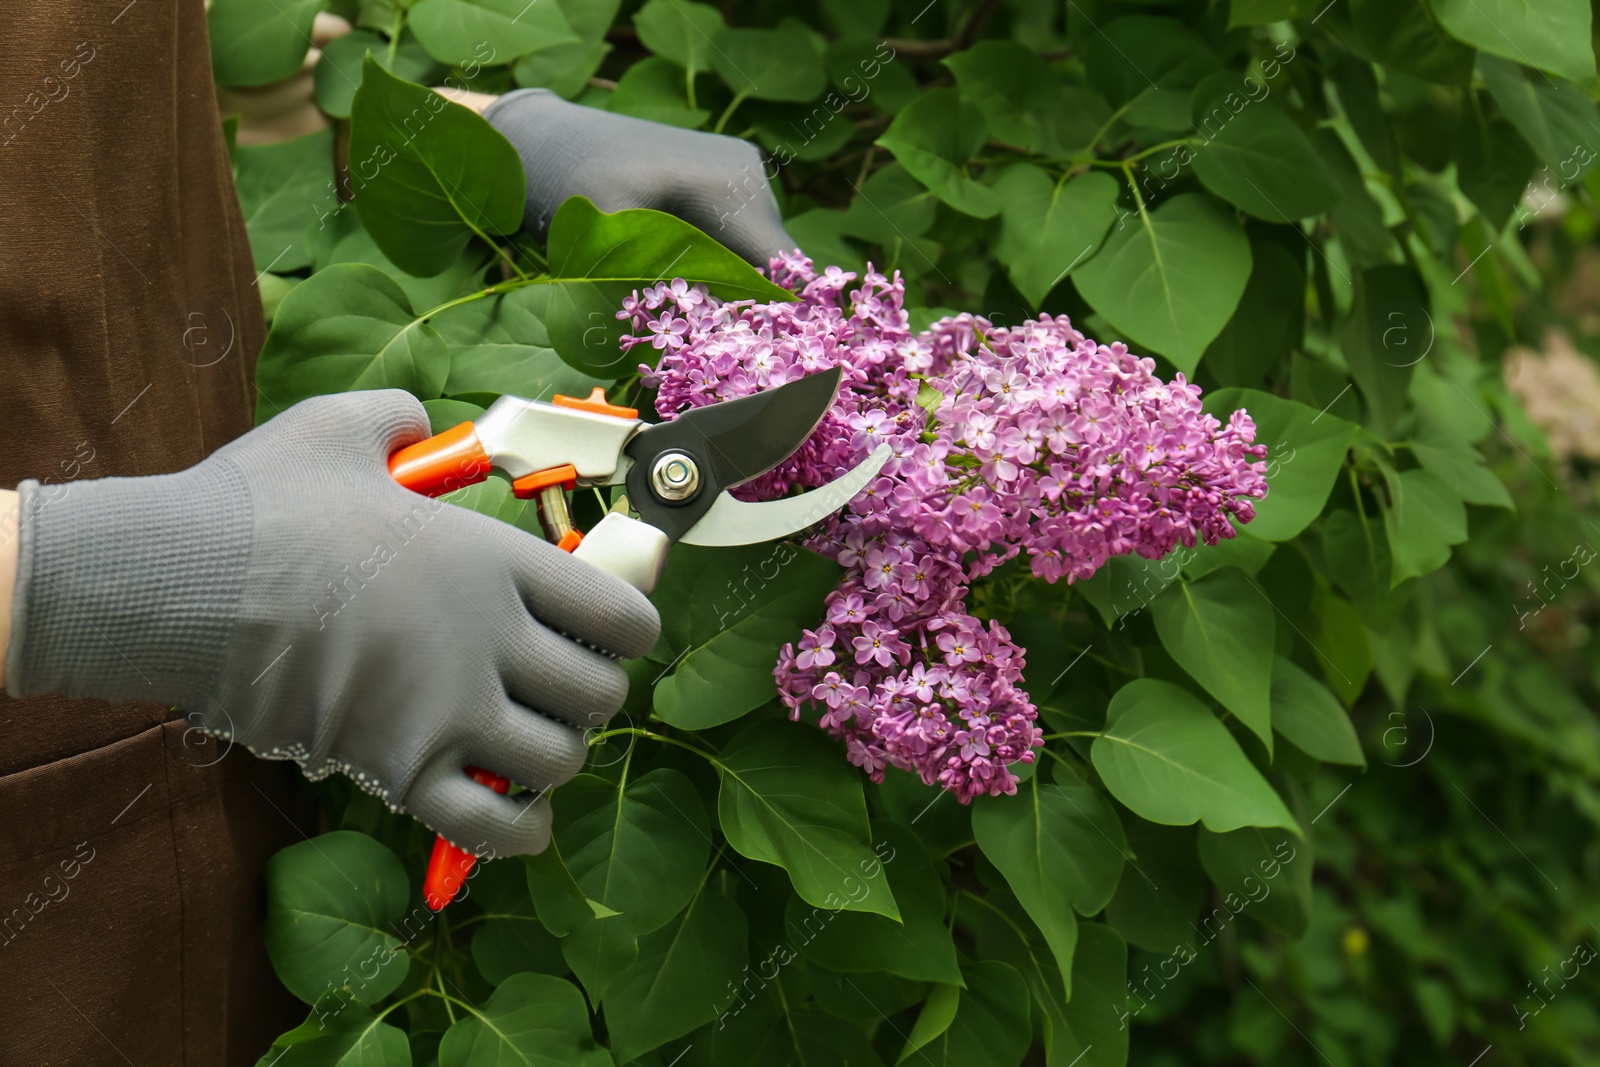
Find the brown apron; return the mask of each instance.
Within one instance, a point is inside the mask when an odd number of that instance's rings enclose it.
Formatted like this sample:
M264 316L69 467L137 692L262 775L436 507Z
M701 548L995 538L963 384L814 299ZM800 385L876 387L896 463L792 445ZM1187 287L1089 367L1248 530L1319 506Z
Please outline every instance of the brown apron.
M169 472L190 466L252 425L253 364L264 332L255 275L231 180L213 87L202 0L33 0L9 6L0 26L0 487L28 477L69 485L76 479ZM264 860L313 827L292 765L261 762L190 733L180 714L161 705L0 697L0 1065L252 1065L276 1035L306 1018L272 974L263 946Z

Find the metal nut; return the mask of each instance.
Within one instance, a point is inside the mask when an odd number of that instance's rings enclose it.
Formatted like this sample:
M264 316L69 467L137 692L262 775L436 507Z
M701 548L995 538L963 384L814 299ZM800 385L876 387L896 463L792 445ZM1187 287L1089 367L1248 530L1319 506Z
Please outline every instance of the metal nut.
M698 490L700 482L699 470L693 458L683 452L671 451L659 456L652 467L651 476L651 487L657 497L666 502L683 502L694 496Z

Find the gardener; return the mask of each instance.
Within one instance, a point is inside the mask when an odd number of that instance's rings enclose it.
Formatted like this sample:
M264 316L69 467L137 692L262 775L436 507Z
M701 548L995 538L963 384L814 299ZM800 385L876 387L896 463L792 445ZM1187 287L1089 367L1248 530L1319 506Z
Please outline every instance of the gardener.
M8 108L0 186L0 350L9 361L0 418L0 502L0 648L4 648L0 734L0 1064L247 1064L305 1014L278 986L263 950L263 866L271 853L317 830L285 764L250 758L293 759L313 778L337 771L467 848L495 855L538 852L550 837L545 790L570 778L584 762L583 729L605 721L621 703L627 679L613 657L641 656L657 637L656 613L636 591L508 525L407 493L387 477L385 456L429 431L420 403L394 390L316 399L283 411L252 384L263 328L255 273L230 178L200 0L143 0L106 6L50 0L13 11L0 87ZM507 96L489 112L529 165L528 221L536 228L567 195L583 193L607 210L648 205L681 213L758 263L789 242L750 145L584 109L540 92ZM520 799L496 796L460 773L468 762L483 762L530 789ZM251 432L257 402L276 417Z

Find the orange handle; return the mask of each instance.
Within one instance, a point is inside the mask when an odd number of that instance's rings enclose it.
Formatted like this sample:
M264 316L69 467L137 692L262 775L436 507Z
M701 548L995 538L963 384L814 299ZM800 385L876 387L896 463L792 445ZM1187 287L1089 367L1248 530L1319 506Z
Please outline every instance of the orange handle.
M490 474L491 460L478 438L474 424L468 421L442 433L398 450L388 459L390 474L403 486L428 496L439 496L484 480Z
M454 899L469 875L478 859L474 854L457 847L441 835L436 840L424 881L424 897L429 908L437 912ZM508 792L511 783L508 779L481 768L469 765L463 769L475 782L490 788L502 796Z
M441 835L436 840L424 881L424 897L429 908L437 912L453 900L464 884L477 861L476 855L456 847ZM510 780L481 768L469 765L464 769L473 780L503 795L509 791ZM573 551L581 541L581 534L572 529L560 542L558 547L567 552Z

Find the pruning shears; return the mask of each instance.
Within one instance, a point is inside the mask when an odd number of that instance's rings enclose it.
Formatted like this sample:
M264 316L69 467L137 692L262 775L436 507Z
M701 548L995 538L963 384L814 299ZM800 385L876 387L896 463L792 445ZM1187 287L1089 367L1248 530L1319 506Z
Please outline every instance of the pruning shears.
M733 546L770 540L800 531L842 508L876 475L892 453L887 443L835 481L801 494L764 502L745 502L726 491L767 473L797 450L815 430L837 394L843 371L835 367L753 395L688 410L669 423L651 424L640 420L636 409L610 404L599 386L586 399L555 395L550 403L504 395L478 418L393 453L388 470L401 485L433 497L485 480L494 469L509 477L515 497L534 500L545 537L566 551L648 593L655 588L671 544L679 541L706 546ZM440 836L436 841L423 889L429 907L437 911L455 897L477 859ZM625 485L626 493L593 529L583 534L574 525L565 492L578 487ZM481 767L463 768L476 781L504 795L510 780Z

